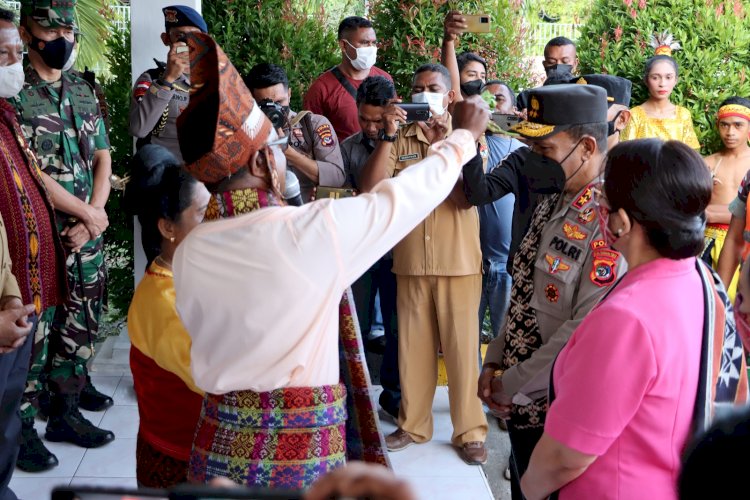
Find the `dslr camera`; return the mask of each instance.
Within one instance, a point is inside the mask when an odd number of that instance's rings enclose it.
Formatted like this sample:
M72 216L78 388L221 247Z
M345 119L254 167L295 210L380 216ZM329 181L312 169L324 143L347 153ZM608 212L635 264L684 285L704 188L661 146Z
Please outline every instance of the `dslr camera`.
M269 99L263 99L257 103L263 112L271 122L274 129L284 128L287 122L287 113L285 107Z

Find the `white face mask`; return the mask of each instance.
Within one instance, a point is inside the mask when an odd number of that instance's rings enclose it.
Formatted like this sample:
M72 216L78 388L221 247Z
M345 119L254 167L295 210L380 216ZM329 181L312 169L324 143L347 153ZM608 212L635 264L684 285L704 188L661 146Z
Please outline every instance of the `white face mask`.
M443 106L443 101L446 94L430 92L421 92L412 95L412 103L427 103L429 106L432 113L437 116L442 116L448 108Z
M356 48L346 40L344 40L348 45L356 50L357 57L354 59L349 58L347 54L346 56L350 61L353 67L358 70L369 70L375 63L377 55L377 47L373 46Z
M23 67L20 61L16 63L8 66L0 66L0 98L11 98L17 96L20 92L22 90L25 78Z
M74 65L76 61L78 49L77 43L74 47L72 52L62 69L62 71L69 71Z

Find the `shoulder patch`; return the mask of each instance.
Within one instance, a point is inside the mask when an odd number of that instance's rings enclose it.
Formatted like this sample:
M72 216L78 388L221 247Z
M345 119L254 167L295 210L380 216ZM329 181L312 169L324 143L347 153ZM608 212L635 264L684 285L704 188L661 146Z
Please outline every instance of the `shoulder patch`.
M591 242L590 246L592 250L597 250L606 247L606 243L603 239L599 239Z
M594 250L592 268L590 275L591 282L600 287L604 287L609 286L614 283L617 277L616 270L616 262L619 257L619 253L615 251L605 248Z
M153 82L144 80L137 83L134 90L134 97L139 100L146 95Z
M588 238L588 234L581 230L578 225L572 224L565 222L563 226L563 231L566 237L571 240L578 241L584 240Z
M334 144L334 142L331 128L329 124L322 124L315 131L319 138L322 146L327 147L332 147Z

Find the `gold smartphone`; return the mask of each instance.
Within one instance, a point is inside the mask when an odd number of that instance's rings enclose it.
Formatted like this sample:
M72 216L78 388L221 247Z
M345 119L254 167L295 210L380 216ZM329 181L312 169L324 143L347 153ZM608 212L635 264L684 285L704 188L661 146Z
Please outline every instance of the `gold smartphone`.
M486 14L479 14L475 15L464 15L467 26L466 32L475 33L489 33L491 30L491 23L490 16Z

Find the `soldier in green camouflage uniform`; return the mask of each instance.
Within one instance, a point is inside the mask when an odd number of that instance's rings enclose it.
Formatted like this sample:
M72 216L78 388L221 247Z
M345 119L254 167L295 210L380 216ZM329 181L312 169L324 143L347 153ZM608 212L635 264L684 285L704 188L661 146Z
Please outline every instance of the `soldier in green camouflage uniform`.
M57 226L69 251L66 263L70 296L64 304L42 314L38 344L35 348L26 392L32 394L40 389L39 376L44 366L48 371L47 382L51 395L46 438L53 441L68 441L83 447L102 446L115 438L112 433L95 427L79 413L78 404L85 408L82 390L94 391L85 367L93 353L93 344L102 311L106 277L101 234L109 224L104 208L110 189L111 160L107 133L98 100L91 85L80 77L61 69L70 58L75 41L75 0L22 0L20 34L30 50L24 89L12 101L27 139L37 155L44 180L56 209ZM27 399L21 410L27 414L35 412ZM112 404L111 398L105 397L107 406ZM24 442L21 455L28 446Z

